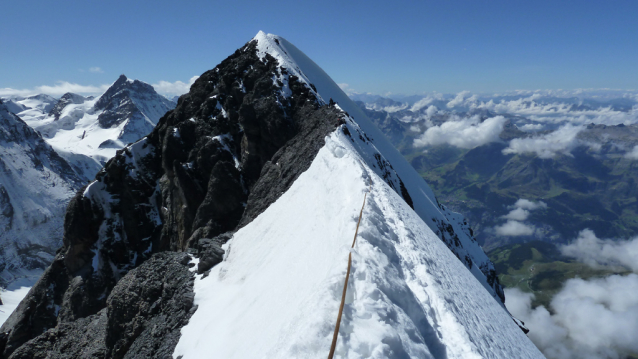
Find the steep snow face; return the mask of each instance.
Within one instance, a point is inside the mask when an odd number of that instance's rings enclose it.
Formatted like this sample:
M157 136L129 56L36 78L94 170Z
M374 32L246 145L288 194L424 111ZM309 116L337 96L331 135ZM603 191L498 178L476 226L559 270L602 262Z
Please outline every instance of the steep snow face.
M68 93L63 96L44 118L31 116L26 122L41 133L44 138L66 159L73 165L74 169L86 179L91 180L104 163L114 156L117 150L121 149L129 143L135 142L150 132L165 113L175 107L175 103L156 93L151 85L121 75L102 96L96 99L85 98L79 95Z
M0 285L5 286L22 278L33 281L51 261L56 250L61 244L63 227L62 223L67 203L82 183L68 163L55 152L39 135L17 116L10 112L0 101Z
M299 78L315 91L320 100L327 104L331 98L353 118L361 132L353 135L365 137L364 146L356 146L367 165L372 168L379 169L387 162L388 173L394 173L402 183L412 200L414 210L421 218L446 244L476 277L479 281L485 285L496 298L504 301L504 295L492 263L471 234L469 225L462 215L450 211L438 202L433 192L421 177L358 107L320 67L292 44L283 38L272 34L266 34L260 31L254 39L258 42L258 52L263 59L266 53L276 58L280 65ZM400 182L398 186L392 187L401 194ZM372 154L377 152L384 161L380 161L379 157Z
M464 266L433 231L379 173L379 168L368 165L369 159L358 146L352 135L359 129L356 123L346 120L346 124L330 135L310 166L278 200L252 222L238 231L226 245L225 259L206 275L199 275L195 282L195 304L199 307L185 327L173 358L205 358L211 353L224 358L325 358L329 350L339 306L349 250L353 253L353 263L335 357L347 358L543 358L541 354L517 326L503 307ZM369 190L355 248L350 248L364 194Z

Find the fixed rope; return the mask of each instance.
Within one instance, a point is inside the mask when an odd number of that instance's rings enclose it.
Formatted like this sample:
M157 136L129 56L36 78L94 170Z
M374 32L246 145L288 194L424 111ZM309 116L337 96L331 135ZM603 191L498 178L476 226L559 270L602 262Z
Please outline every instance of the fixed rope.
M344 307L349 277L351 269L352 257L351 251L349 254L347 270L343 288L342 297L334 332L331 346L329 354L327 359L331 359L333 358L336 347L340 325L341 320ZM354 248L356 242L358 231L362 216L362 214L365 204L367 196L371 189L371 184L368 192L365 193L363 203L360 212L355 232L354 237L351 248Z

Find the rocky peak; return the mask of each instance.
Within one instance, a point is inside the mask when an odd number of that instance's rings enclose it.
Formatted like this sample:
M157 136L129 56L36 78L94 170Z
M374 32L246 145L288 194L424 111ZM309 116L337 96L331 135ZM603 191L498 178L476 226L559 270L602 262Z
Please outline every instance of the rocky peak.
M131 96L136 93L142 94L147 93L154 94L155 92L154 88L150 85L141 81L128 79L123 73L107 90L96 102L94 106L95 110L104 110L113 106L115 101L127 96Z
M53 117L55 121L59 120L61 114L64 109L70 104L80 104L84 103L86 99L83 96L71 93L65 93L58 101L48 114L48 116Z
M122 129L118 138L126 143L135 141L152 130L161 116L174 107L174 103L162 96L156 93L152 86L138 80L130 80L125 75L121 75L94 104L93 112L101 112L97 119L101 128L111 128L119 126L126 121L126 125Z

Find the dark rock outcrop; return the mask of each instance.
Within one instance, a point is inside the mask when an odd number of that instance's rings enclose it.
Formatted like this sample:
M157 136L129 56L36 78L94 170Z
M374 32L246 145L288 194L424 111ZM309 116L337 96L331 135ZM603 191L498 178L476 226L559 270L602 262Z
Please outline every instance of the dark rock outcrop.
M92 111L101 112L97 119L101 128L111 128L116 127L126 122L118 138L125 142L132 142L137 140L142 136L150 132L156 124L158 119L166 112L174 107L174 103L156 93L152 86L138 80L129 80L125 75L121 75L118 79L95 103Z
M165 252L157 254L137 268L131 271L118 282L107 299L107 306L94 314L71 321L63 322L22 345L10 355L12 359L56 358L170 358L173 350L179 339L181 327L187 323L194 310L192 284L195 276L189 270L190 257L184 253ZM12 343L7 343L6 350L10 350Z
M65 93L60 99L51 110L48 114L48 116L54 117L54 121L59 120L63 110L70 104L82 104L86 100L83 96L71 93Z

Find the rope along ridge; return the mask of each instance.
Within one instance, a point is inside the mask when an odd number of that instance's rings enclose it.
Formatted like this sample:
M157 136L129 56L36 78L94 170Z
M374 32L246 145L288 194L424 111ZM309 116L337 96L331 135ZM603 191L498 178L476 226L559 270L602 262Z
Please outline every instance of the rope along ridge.
M329 354L327 359L331 359L333 358L336 347L342 314L344 308L348 282L351 269L352 257L351 251L349 254L347 270L343 289L341 302L336 323L331 346ZM367 191L364 195L364 200L360 212L351 248L354 248L356 242L358 231L362 216L362 213L366 203L367 195L371 190L372 183Z

